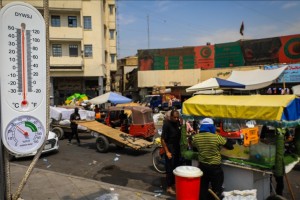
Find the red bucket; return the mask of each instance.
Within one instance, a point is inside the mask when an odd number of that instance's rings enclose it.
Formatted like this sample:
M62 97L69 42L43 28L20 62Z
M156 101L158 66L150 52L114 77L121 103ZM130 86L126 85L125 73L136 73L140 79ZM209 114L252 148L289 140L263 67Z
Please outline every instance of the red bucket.
M200 178L203 174L203 173L199 168L191 166L179 166L172 172L175 174L176 192L176 199L179 200L199 200L200 192Z

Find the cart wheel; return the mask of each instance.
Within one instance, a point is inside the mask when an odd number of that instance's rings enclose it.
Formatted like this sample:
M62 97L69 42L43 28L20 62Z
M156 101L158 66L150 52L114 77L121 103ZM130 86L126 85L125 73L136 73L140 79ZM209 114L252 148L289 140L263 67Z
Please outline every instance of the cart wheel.
M55 127L50 131L54 132L57 136L59 140L65 139L64 138L64 132L62 128L58 127Z
M106 153L107 152L109 147L109 143L106 137L104 136L99 136L96 140L96 147L98 151L102 153Z

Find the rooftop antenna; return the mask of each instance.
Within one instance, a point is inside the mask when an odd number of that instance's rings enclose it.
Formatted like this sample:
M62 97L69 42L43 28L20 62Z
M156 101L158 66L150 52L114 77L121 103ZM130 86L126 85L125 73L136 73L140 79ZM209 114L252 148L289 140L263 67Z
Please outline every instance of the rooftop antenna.
M147 15L147 27L148 41L148 50L150 47L150 33L149 20L149 15Z

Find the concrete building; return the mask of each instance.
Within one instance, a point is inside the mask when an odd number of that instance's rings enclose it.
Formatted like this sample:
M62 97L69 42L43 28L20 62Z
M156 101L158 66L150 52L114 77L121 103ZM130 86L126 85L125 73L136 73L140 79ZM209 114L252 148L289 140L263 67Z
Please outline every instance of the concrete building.
M117 67L116 16L116 4L115 0L79 0L73 1L53 0L49 0L49 41L51 94L54 98L54 104L61 104L66 98L74 93L85 93L90 97L94 97L106 91L111 91L111 72L117 71ZM43 14L43 0L24 0L24 2L32 5L38 9ZM2 6L4 6L13 0L2 0Z

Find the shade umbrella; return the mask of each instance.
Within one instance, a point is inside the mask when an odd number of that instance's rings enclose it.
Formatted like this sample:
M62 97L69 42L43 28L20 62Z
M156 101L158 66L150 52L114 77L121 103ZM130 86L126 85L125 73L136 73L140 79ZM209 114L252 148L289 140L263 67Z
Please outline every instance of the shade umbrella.
M218 78L211 78L207 80L190 87L186 89L186 92L192 92L202 90L217 89L221 88L224 89L241 88L245 88L245 85L236 82L230 81L228 81L224 79Z
M132 100L126 97L114 92L108 92L99 96L89 100L90 103L97 104L102 104L108 102L116 104L127 103L131 102Z

